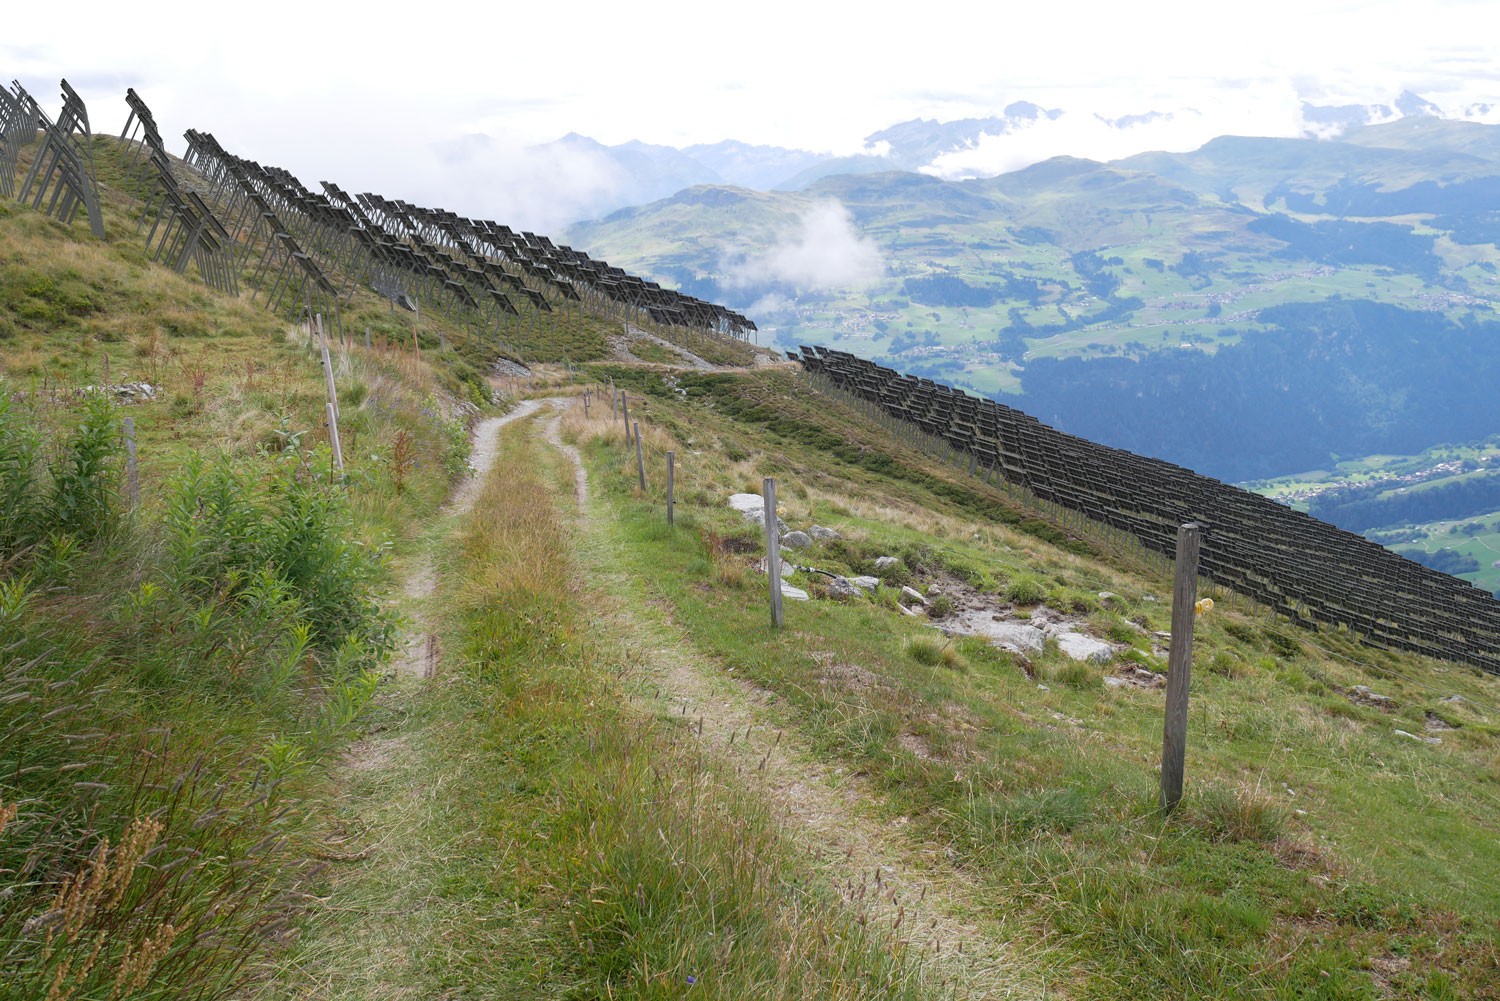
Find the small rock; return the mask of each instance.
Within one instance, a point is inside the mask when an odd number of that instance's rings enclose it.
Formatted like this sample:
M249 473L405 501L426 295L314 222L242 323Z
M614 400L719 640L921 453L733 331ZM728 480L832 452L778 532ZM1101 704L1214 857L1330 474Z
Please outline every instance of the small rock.
M890 556L880 556L874 561L874 565L877 570L883 570L891 568L899 562L897 558Z
M1438 731L1453 730L1458 727L1434 713L1429 711L1426 715L1425 728L1429 731Z
M1392 698L1375 692L1367 686L1357 685L1350 690L1349 695L1352 701L1381 708L1389 709L1395 707L1396 701Z
M781 593L784 598L801 601L806 601L810 600L810 596L806 591L789 584L783 580L781 583Z
M854 585L865 590L873 590L877 588L880 582L877 577L860 575L852 578L848 578Z
M1394 729L1393 733L1418 741L1430 744L1441 744L1441 738L1433 737L1425 737L1405 731L1401 729Z
M1050 688L1044 684L1039 683L1037 686L1038 689L1042 691L1050 691Z
M909 616L917 617L921 614L912 609L898 603L898 609L903 613Z
M1450 703L1459 703L1467 701L1462 695L1455 694L1442 699L1439 701Z
M792 575L796 570L796 566L784 560L780 560L780 577L786 578ZM757 569L759 573L767 573L767 560L763 558L757 564Z
M830 596L842 599L860 597L864 596L864 591L852 581L843 577L835 577L828 582L827 589Z
M818 525L814 525L809 528L808 533L813 539L824 540L829 540L840 539L841 535L835 530Z
M1118 595L1113 592L1107 591L1101 591L1097 593L1097 597L1102 601L1107 602L1118 597Z
M1131 684L1125 678L1114 676L1106 676L1103 680L1106 687L1116 688L1125 687Z
M782 536L780 543L783 546L796 549L801 549L809 547L812 543L811 537L806 533L798 531L791 531Z
M919 592L909 586L903 586L901 590L902 596L908 599L919 602L924 605L928 603L926 598Z

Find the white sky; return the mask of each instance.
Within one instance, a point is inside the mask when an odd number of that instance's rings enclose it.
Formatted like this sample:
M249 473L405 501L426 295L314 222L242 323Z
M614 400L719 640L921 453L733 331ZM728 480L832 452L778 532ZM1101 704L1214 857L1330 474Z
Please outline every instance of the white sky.
M125 118L124 89L133 85L149 104L173 149L187 126L212 131L232 152L288 168L311 185L322 179L474 214L533 209L560 185L589 182L587 169L529 162L520 148L576 131L611 144L633 139L672 145L732 139L837 152L857 151L865 135L905 119L983 116L1019 99L1067 110L1073 123L997 164L1011 167L1053 153L1115 157L1149 148L1189 149L1218 133L1297 134L1299 102L1388 102L1408 88L1454 111L1477 102L1500 103L1500 4L1490 0L1275 0L1230 4L1204 0L940 4L867 2L856 6L762 0L750 4L556 2L545 0L350 5L347 14L307 1L87 2L70 4L29 3L0 17L0 81L18 78L50 110L57 108L57 79L65 76L85 96L96 132L118 131ZM492 156L457 167L436 155L433 145L474 133L497 137ZM1175 113L1173 120L1120 137L1083 125L1085 119L1154 111Z

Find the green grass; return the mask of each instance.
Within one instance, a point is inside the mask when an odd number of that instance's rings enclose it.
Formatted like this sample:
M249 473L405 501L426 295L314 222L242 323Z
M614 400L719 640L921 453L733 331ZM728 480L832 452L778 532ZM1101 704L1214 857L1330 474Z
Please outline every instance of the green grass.
M615 444L594 440L587 453L636 573L706 659L776 696L769 712L819 754L869 778L882 798L870 806L925 850L952 852L972 883L974 908L1005 908L1021 937L1057 944L1049 975L1087 996L1373 996L1376 957L1411 958L1393 982L1404 993L1481 997L1494 977L1500 860L1493 849L1497 738L1490 708L1500 704L1500 683L1472 671L1359 648L1339 635L1264 629L1250 605L1218 592L1218 609L1199 620L1186 804L1169 822L1157 816L1154 764L1160 753L1160 692L1102 687L1098 669L1069 664L1050 650L1034 665L1045 691L1008 655L971 639L954 644L969 666L962 674L930 663L930 634L881 603L788 603L785 631L767 631L755 575L725 574L734 550L713 548L737 529L722 499L759 473L781 477L785 519L834 525L845 541L806 557L839 573L870 555L928 548L911 570L917 582L969 567L987 568L992 594L1025 575L1043 584L1042 599L1068 609L1103 589L1125 596L1117 613L1151 630L1166 629L1168 585L1148 561L1089 561L974 514L868 462L834 463L811 442L778 432L767 440L754 413L697 403L692 392L685 403L652 396L641 409L653 425L717 444L716 452L679 471L678 533L663 533L655 493L640 495ZM1421 733L1446 692L1476 701L1464 724L1430 746L1393 732ZM1358 682L1394 697L1393 714L1353 704L1341 693ZM841 410L825 406L822 428L858 441ZM793 407L801 390L765 378ZM918 735L928 753L916 756L901 736Z
M7 997L239 997L306 906L323 846L321 786L372 698L395 624L381 602L390 557L405 555L414 526L433 513L466 455L466 421L485 381L454 350L411 356L406 327L363 298L344 317L372 335L332 345L347 473L331 469L322 372L304 334L242 297L223 296L147 261L117 188L104 190L105 242L11 204L0 206L0 565L0 726L0 868L10 875L0 913L0 995ZM138 507L125 497L122 424L134 420L141 484ZM142 381L159 388L157 399L125 405L83 388ZM119 178L108 141L102 141L101 179Z
M766 806L696 743L691 731L650 699L637 699L648 667L613 621L606 599L586 586L571 528L570 491L556 454L518 427L508 431L497 468L474 510L442 551L446 673L437 686L401 696L405 721L389 759L355 777L346 824L375 811L369 842L376 854L330 886L341 907L372 913L398 946L384 955L338 911L324 915L277 981L276 990L296 990L305 968L312 983L330 976L338 997L427 997L439 986L482 997L676 997L687 991L718 998L893 998L933 996L908 950L857 924L832 888L819 885L799 853L779 834Z

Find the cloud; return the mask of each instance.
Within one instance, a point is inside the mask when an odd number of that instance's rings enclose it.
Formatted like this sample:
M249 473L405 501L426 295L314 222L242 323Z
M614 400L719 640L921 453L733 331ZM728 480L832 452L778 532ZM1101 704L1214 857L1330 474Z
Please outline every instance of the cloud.
M806 292L859 287L878 279L885 269L885 261L875 242L856 233L849 211L835 199L816 203L805 211L794 228L785 234L770 249L726 263L724 285L732 290L768 285L784 285Z
M572 222L595 215L599 206L615 204L615 196L629 180L605 152L589 144L561 142L536 146L480 134L473 134L431 145L431 159L421 177L391 178L391 183L409 187L416 180L416 186L427 191L430 205L439 200L462 214L495 220L516 229L557 236Z
M1302 134L1301 106L1294 91L1284 84L1250 88L1242 95L1224 94L1207 113L1192 107L1127 112L1066 112L1055 119L1041 117L1000 135L983 134L972 147L943 154L921 171L948 180L991 176L1020 169L1054 156L1065 155L1103 161L1117 159L1150 150L1181 152L1193 150L1219 135L1230 134L1292 137Z

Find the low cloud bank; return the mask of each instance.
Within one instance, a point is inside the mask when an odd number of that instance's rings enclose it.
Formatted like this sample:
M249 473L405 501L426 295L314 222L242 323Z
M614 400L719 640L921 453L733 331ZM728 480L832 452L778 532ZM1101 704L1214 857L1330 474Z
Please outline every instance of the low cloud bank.
M879 278L885 270L885 259L874 241L857 233L848 209L834 199L816 203L803 213L796 226L768 249L725 262L723 286L738 290L774 286L797 292L812 292L861 287Z

